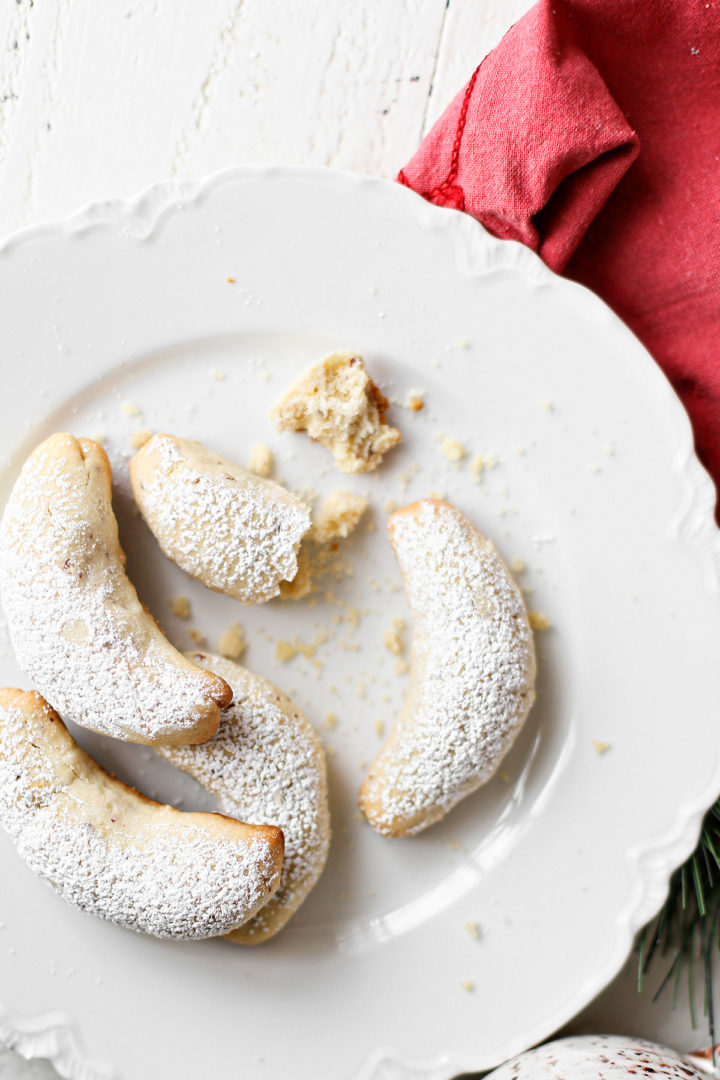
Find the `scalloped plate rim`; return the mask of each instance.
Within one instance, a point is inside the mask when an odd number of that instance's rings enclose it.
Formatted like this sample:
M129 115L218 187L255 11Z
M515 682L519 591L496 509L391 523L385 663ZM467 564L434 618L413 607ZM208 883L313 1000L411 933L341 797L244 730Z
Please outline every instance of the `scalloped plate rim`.
M533 251L518 242L499 240L464 212L435 206L404 186L362 173L311 166L245 165L223 169L196 180L171 179L151 184L133 196L93 201L64 218L30 225L0 239L0 258L7 258L21 245L46 238L78 236L95 229L116 230L139 219L145 227L130 234L148 239L169 213L181 213L188 204L197 205L217 187L238 181L294 177L305 182L319 181L387 188L397 197L414 201L419 225L447 231L454 246L459 273L480 276L502 272L521 273L533 287L557 287L578 293L633 343L638 363L644 363L656 393L665 398L665 407L674 411L677 439L674 468L683 479L687 506L677 527L678 536L711 565L715 576L720 575L720 532L714 520L715 485L695 454L690 419L663 372L629 328L598 296L585 287L552 272ZM508 1044L506 1060L544 1039L570 1020L614 979L630 954L635 935L660 908L673 871L693 852L704 815L720 793L720 774L681 808L676 829L671 837L636 846L628 858L635 872L634 900L616 921L617 945L604 967L551 1016ZM16 1015L0 1000L0 1039L26 1059L46 1057L66 1080L105 1080L116 1075L114 1068L89 1061L82 1049L81 1022L59 1012L30 1017ZM412 1060L378 1046L348 1080L378 1080L387 1065L404 1070L408 1080L451 1080L457 1073L497 1067L448 1050L425 1060ZM471 264L459 266L456 231L470 236ZM653 862L644 872L640 864Z

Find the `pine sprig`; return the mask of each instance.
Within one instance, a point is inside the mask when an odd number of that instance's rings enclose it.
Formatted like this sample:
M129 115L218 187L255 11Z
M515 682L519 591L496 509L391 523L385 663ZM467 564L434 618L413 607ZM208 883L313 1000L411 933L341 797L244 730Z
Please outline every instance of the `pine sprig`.
M693 1028L696 1024L694 998L695 978L695 959L699 958L703 967L704 1009L709 1025L710 1043L715 1046L715 1022L712 979L714 952L720 948L720 798L706 815L697 848L691 857L672 875L667 899L656 919L645 927L638 938L638 990L644 990L646 976L652 964L662 958L671 958L659 988L653 996L654 1001L672 984L673 988L673 1005L677 1002L684 973L686 973L690 1014Z

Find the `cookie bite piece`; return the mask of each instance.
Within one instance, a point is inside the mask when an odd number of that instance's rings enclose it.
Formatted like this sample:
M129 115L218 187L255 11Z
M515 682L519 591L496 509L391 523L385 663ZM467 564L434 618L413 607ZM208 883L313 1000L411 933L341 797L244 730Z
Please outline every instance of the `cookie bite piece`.
M216 798L221 812L249 821L271 821L282 829L285 842L284 861L278 891L247 923L227 936L234 942L247 945L260 943L275 935L290 919L316 883L325 865L330 841L330 831L325 754L319 736L293 703L269 682L233 662L210 654L196 652L189 654L194 662L220 675L233 688L234 704L225 712L216 736L201 747L178 747L158 748L158 752L173 765L189 774Z
M151 744L201 742L217 729L221 708L229 704L233 693L223 680L191 663L171 645L142 604L124 570L125 561L112 508L110 463L103 448L93 441L59 433L44 441L26 461L10 495L0 527L0 595L18 664L53 707L79 725L127 741Z
M133 495L146 522L166 556L209 588L233 597L245 604L262 603L280 594L282 581L290 581L297 575L299 544L311 525L310 509L304 501L276 483L245 470L198 443L169 434L155 434L129 463Z
M339 469L346 473L368 472L378 467L384 454L401 441L401 433L384 422L389 402L372 380L362 358L352 351L332 353L304 370L291 384L269 413L279 431L307 431L312 439L318 441L330 451Z
M410 681L402 712L359 790L359 807L369 822L380 833L391 836L413 835L439 820L461 800L490 779L517 736L534 701L535 659L532 635L522 595L495 548L460 511L442 500L424 499L394 512L387 521L391 543L401 568L413 621Z
M65 900L88 912L132 930L163 938L200 939L225 935L244 923L268 902L279 883L283 856L283 832L274 826L248 825L220 814L183 812L153 801L108 774L76 744L58 716L38 693L3 688L0 692L0 820L25 862Z
M367 508L368 502L365 497L352 492L338 490L331 492L322 504L316 516L307 538L317 544L327 543L334 540L345 539L355 530Z

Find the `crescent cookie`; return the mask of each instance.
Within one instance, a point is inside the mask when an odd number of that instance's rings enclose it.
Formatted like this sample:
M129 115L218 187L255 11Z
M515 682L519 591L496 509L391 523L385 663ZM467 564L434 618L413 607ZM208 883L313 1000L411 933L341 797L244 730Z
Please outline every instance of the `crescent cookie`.
M244 603L262 603L280 594L280 582L293 580L297 572L300 541L311 525L310 509L302 500L271 480L260 478L192 441L166 434L155 434L130 462L130 473L134 496L145 520L166 555L209 588L231 596Z
M0 692L0 820L27 864L65 899L84 910L130 929L160 937L198 939L224 935L243 923L269 900L280 880L283 851L282 831L272 826L251 826L215 813L184 813L150 800L106 773L76 744L58 716L38 693L3 688Z
M442 818L455 804L490 779L515 739L534 700L535 659L532 635L521 594L496 550L459 511L444 501L425 499L402 508L389 517L388 528L392 545L402 571L414 625L410 684L401 714L363 783L359 795L359 807L376 830L386 835L401 836L416 833Z
M175 766L188 773L216 798L221 811L251 821L271 821L284 830L285 855L279 888L272 899L243 927L229 935L230 940L243 944L258 944L273 936L286 924L318 880L326 861L330 839L325 755L319 736L290 700L269 682L228 660L202 653L192 653L194 661L221 675L233 687L234 703L225 713L215 738L199 747L158 747L158 752Z
M363 358L352 352L335 352L309 366L295 379L271 410L270 417L276 424L279 431L307 431L311 439L318 441L330 451L339 469L347 473L367 472L377 468L386 452L402 440L400 431L385 424L385 415L390 403L369 376Z
M149 744L199 742L212 736L220 720L220 708L230 703L231 690L221 679L193 665L170 644L141 603L124 570L125 557L119 543L117 523L111 507L111 468L104 450L96 442L56 433L39 446L26 461L10 496L0 528L0 585L3 605L18 664L53 707L78 724L123 740Z

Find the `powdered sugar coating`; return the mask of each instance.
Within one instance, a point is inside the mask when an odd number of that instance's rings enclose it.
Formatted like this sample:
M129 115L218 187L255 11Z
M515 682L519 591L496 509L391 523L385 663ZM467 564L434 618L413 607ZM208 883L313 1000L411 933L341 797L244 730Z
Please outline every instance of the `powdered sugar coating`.
M193 665L172 647L140 602L124 571L124 560L111 503L111 472L106 454L96 442L58 433L41 444L25 463L9 499L0 528L0 584L3 606L18 664L52 706L78 724L123 740L146 743L199 741L211 736L219 722L219 706L231 700L228 686Z
M255 829L215 814L185 814L149 800L108 775L76 745L58 717L38 694L0 689L0 820L28 865L71 904L127 928L160 937L196 939L222 935L241 924L265 903L278 883L283 841L276 829Z
M535 659L531 632L520 592L495 549L458 510L444 502L428 498L391 514L388 525L392 545L402 570L413 619L412 679L401 715L361 787L359 805L373 826L382 833L399 836L415 833L433 823L492 776L517 735L534 699Z
M192 441L165 434L156 434L131 461L130 471L135 499L147 523L166 555L211 589L230 595L244 603L262 603L279 594L281 580L292 580L297 572L297 553L302 538L311 526L310 509L304 502L273 481L256 476Z
M488 1075L487 1080L591 1080L640 1080L650 1077L654 1080L702 1080L705 1075L674 1051L647 1041L620 1036L590 1035L558 1040L533 1049L511 1060Z
M285 852L280 886L271 900L244 926L230 935L231 940L245 944L259 944L280 930L294 913L318 880L326 861L330 838L325 755L317 734L291 701L269 682L226 659L201 653L192 653L192 659L220 675L233 687L234 703L224 714L215 738L199 746L158 748L163 757L190 775L217 798L221 811L251 822L271 822L284 830Z

